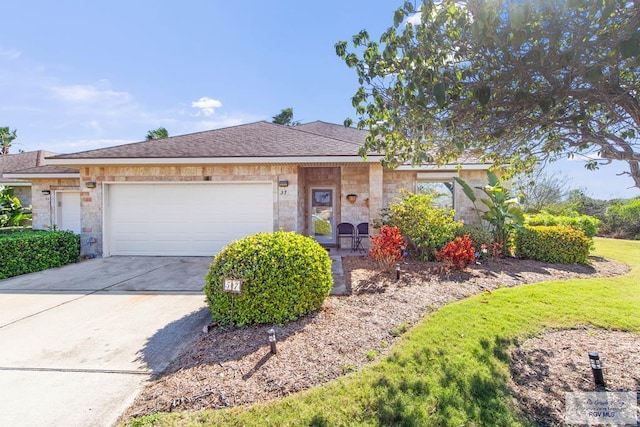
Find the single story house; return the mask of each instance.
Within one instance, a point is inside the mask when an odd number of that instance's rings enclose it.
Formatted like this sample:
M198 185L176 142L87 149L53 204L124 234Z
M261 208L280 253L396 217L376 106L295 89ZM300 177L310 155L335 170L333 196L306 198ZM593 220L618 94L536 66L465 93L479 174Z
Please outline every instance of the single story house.
M44 160L46 156L53 156L55 153L39 150L37 151L27 152L15 154L10 154L0 155L0 186L12 188L14 191L14 196L20 200L22 206L27 207L32 204L31 187L31 183L29 180L6 177L4 174L44 165Z
M472 222L476 219L473 207L452 179L458 175L473 185L484 185L489 165L476 161L466 161L459 170L455 164L444 167L428 165L417 168L406 165L392 170L383 168L378 155L369 155L365 161L357 154L368 132L320 121L289 127L262 121L232 127L63 155L48 157L46 166L16 173L12 177L31 180L33 191L33 228L45 228L55 224L64 229L59 217L77 214L81 238L81 251L84 256L141 255L164 256L212 256L234 239L262 231L286 230L312 236L325 245L349 244L338 239L335 228L338 223L370 223L379 217L381 211L399 196L401 189L439 191L449 205L455 207L457 218ZM78 202L75 208L68 207L73 197Z

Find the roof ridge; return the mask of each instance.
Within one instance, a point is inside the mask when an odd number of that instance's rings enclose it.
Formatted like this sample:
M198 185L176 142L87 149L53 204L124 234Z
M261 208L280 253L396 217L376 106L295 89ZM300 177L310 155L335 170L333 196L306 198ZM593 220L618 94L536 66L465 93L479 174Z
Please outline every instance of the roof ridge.
M166 138L162 138L161 140L169 140L174 138L183 137L214 132L220 130L232 129L233 128L245 126L262 123L272 124L264 120L259 121L246 123L229 126L218 128L183 134L170 136ZM157 140L144 140L142 141L137 141L111 146L104 147L81 151L70 153L61 154L57 154L53 156L49 156L46 158L52 158L60 156L64 156L70 154L81 154L106 149L108 148L123 147L140 144L151 143L159 141Z
M360 147L364 145L357 143L340 138L335 137L333 136L329 136L319 133L301 129L297 129L296 130L297 126L285 126L293 130L295 130L299 132L303 132L309 134L323 137L328 139L332 139L338 141L346 143ZM340 125L329 123L327 122L317 121L315 122L320 122L333 125L336 126L340 126ZM357 130L359 129L352 128L351 129ZM312 123L316 123L314 122L309 122Z

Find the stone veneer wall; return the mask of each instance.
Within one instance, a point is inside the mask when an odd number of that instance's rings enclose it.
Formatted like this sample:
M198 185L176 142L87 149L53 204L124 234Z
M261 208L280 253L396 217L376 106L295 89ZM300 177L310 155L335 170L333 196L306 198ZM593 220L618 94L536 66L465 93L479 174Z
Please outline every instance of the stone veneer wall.
M412 171L401 171L385 170L383 185L383 207L387 207L391 204L397 202L401 195L401 190L406 190L411 192L415 192L416 172Z
M56 190L75 190L80 191L79 180L74 178L41 179L33 178L31 188L32 196L32 228L38 230L45 230L50 228L54 222L54 208L52 201ZM41 191L46 190L52 191L50 195L43 195ZM81 192L81 198L86 196L86 192Z
M480 220L474 208L473 204L464 193L461 187L456 182L454 193L454 206L456 210L456 219L462 220L467 224L480 224ZM487 172L484 170L463 170L460 171L459 176L473 188L477 186L483 186L487 184ZM481 190L473 190L478 200L486 196ZM483 203L478 202L477 207L484 207Z
M297 206L298 186L298 168L294 165L230 165L172 166L102 166L84 167L80 168L81 182L93 181L97 183L96 188L83 190L81 195L82 215L82 240L81 253L86 256L102 256L103 238L103 183L134 182L209 182L262 181L269 180L273 182L273 204L274 230L298 231L298 210ZM280 180L288 180L288 187L281 188L277 185Z
M341 211L340 222L347 222L356 225L362 222L369 222L369 209L366 204L369 198L369 166L363 166L361 167L341 167L341 188L340 201ZM345 198L349 194L353 194L357 195L357 200L352 204Z

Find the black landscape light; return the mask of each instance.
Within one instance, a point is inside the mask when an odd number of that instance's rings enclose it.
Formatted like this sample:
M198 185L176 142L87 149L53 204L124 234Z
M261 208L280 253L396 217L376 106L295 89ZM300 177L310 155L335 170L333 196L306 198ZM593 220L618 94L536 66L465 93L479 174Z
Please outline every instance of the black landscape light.
M277 350L276 349L276 341L275 330L271 327L267 332L270 345L271 351L272 354L276 354Z
M400 269L400 265L398 264L396 264L396 281L399 281L400 279L401 270Z
M590 352L588 353L595 384L597 386L604 386L605 384L604 380L603 375L602 365L599 356L598 352Z

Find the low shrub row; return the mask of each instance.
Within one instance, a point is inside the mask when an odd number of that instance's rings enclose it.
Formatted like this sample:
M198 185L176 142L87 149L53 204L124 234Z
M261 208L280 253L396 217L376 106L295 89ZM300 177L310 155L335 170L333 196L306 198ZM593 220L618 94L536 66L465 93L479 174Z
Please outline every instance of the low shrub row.
M586 263L592 243L591 239L587 237L583 231L567 226L525 226L516 233L515 240L515 255L520 258L530 259L553 263Z
M0 235L0 279L6 278L28 273L40 271L76 262L80 259L80 245L79 236L69 231L34 231L30 232L19 232Z
M600 220L594 217L586 215L554 215L547 212L542 212L532 215L528 215L526 218L526 224L533 226L569 226L583 231L587 237L592 238L597 234L600 224Z

